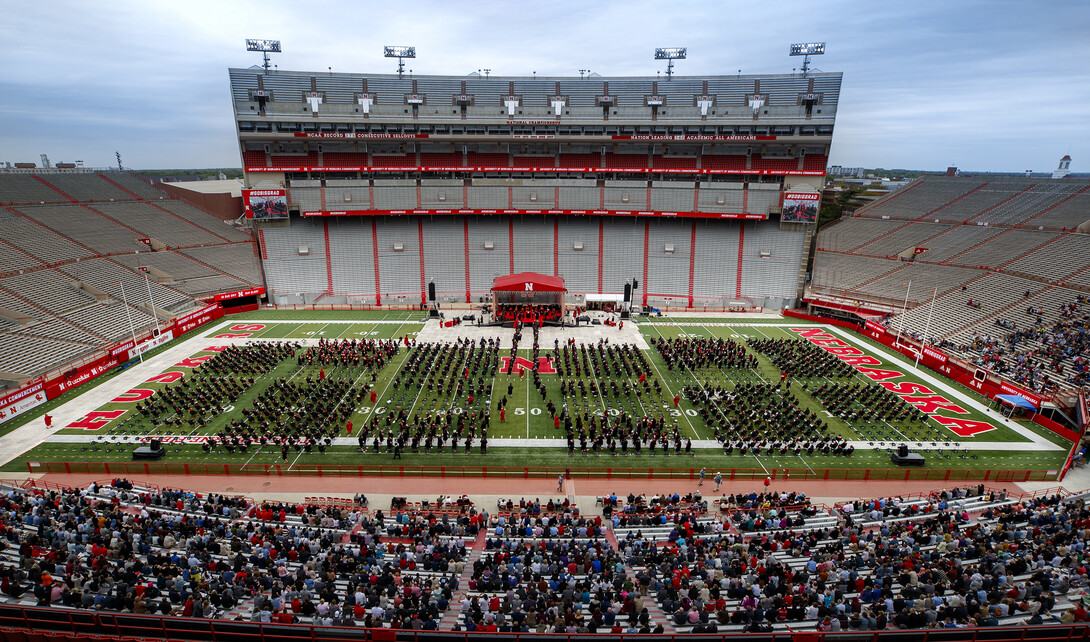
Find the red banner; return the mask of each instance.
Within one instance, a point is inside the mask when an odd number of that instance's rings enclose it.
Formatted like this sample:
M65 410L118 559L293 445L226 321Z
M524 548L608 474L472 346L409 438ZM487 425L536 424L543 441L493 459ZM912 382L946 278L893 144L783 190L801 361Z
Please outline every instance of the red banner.
M344 139L424 139L429 138L430 134L396 134L392 133L388 134L352 133L317 133L295 132L293 137L300 138Z
M378 167L358 166L321 167L315 166L262 167L247 167L245 171L250 173L316 172L320 171L341 172L497 172L580 173L622 173L667 174L736 175L791 175L824 176L824 170L766 170L748 169L646 168L557 167L493 167L437 166L418 167L412 166L382 166Z
M176 320L174 328L174 336L177 337L211 321L222 317L223 313L222 308L217 304L213 304L203 309Z
M768 215L733 213L673 212L655 211L578 210L534 210L512 209L444 209L440 210L406 209L404 210L358 210L336 211L305 211L300 214L304 217L337 216L414 215L469 214L530 214L553 215L607 215L645 217L689 218L761 220L766 220Z
M117 357L128 352L130 350L135 347L135 342L131 340L128 340L117 345L110 350L110 357Z
M947 363L948 359L947 355L933 348L924 346L923 351L923 356L932 358L933 359L944 365Z
M865 322L865 328L868 334L874 338L885 335L886 331L885 327L879 323L868 319Z
M122 359L117 356L107 356L79 368L75 375L67 378L61 376L46 383L46 395L48 399L54 399L70 389L80 385L103 374L119 364Z
M265 294L265 288L253 288L232 292L216 294L213 299L217 302L252 296L260 296Z
M608 138L615 140L656 141L759 141L776 140L778 136L772 135L612 135ZM387 139L396 140L431 138L430 134L416 133L418 134L344 133L295 132L293 136L297 138L342 139ZM529 125L537 124L546 125L557 125L560 121L507 121L506 124ZM506 137L511 134L501 134ZM598 137L588 136L588 139Z
M611 139L615 140L686 141L753 141L776 140L778 136L772 135L612 135Z

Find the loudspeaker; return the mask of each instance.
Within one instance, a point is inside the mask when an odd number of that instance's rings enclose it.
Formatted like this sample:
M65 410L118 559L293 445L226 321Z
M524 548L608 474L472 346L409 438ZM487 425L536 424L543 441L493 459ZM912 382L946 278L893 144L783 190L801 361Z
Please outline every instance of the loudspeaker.
M429 316L432 318L439 318L439 312L437 309L433 308L431 310L430 308Z
M904 458L908 456L909 450L907 444L901 444L898 448L897 454L900 458Z
M623 319L629 319L630 317L630 312L627 310L625 310L620 313L620 318Z
M632 286L626 283L624 287L624 294L623 298L624 302L631 302Z
M639 288L639 282L637 279L633 279L632 284L632 289L633 291Z
M149 447L153 450L157 450L161 449L161 440L156 438L150 440Z
M428 291L429 301L434 302L436 299L436 291L434 282L429 282Z

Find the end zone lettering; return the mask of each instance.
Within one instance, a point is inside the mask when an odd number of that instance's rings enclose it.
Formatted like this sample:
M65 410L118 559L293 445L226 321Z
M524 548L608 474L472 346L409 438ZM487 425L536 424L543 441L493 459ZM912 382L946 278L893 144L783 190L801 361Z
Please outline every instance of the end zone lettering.
M110 411L95 411L87 413L84 417L68 425L67 428L81 428L87 430L98 430L102 428L107 424L125 414L128 410L112 410Z
M841 352L847 343L829 334L823 328L789 328L794 332L855 368L859 372L895 394L904 401L914 406L959 436L970 437L996 428L989 423L978 421L956 419L935 414L939 410L962 414L969 414L967 410L943 396L935 393L925 385L909 381L895 383L884 380L905 377L904 372L873 367L882 364L879 360L859 354ZM867 358L868 366L860 365L860 359ZM912 396L920 392L924 396Z

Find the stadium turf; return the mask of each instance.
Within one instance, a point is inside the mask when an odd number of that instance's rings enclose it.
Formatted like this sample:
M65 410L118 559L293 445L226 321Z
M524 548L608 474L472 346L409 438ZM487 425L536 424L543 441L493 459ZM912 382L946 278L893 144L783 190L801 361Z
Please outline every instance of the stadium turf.
M545 397L533 386L529 372L521 377L489 369L485 394L446 394L411 382L419 374L402 371L409 352L403 347L373 378L367 369L351 367L299 367L293 359L285 359L260 376L240 396L207 417L202 425L159 426L135 412L133 403L121 400L99 400L99 411L127 411L95 431L66 427L59 435L94 436L79 443L44 443L6 466L4 470L26 470L26 461L128 461L134 442L149 435L202 436L218 433L279 378L300 382L318 378L321 369L326 377L346 379L358 387L371 386L378 398L373 406L367 397L349 399L354 437L369 420L382 425L385 416L403 407L413 414L462 414L492 408L489 438L556 439L545 447L491 446L484 456L475 442L470 454L444 452L414 454L407 449L397 463L442 466L660 467L840 469L889 468L888 451L899 441L922 442L931 469L982 469L1005 468L1049 470L1062 466L1067 451L1018 449L1029 441L1003 423L975 437L959 437L933 421L852 426L828 412L823 404L801 388L804 383L813 388L826 380L822 375L794 380L791 392L803 408L813 410L827 423L829 434L874 445L857 451L850 457L828 455L724 454L720 448L695 449L696 456L651 457L646 450L640 456L583 456L578 449L569 458L562 431L554 428L547 402L596 415L661 415L686 438L705 440L715 438L700 417L699 408L680 392L686 386L721 386L728 390L743 382L778 382L780 370L758 352L756 369L694 372L676 366L672 371L655 349L643 351L659 389L648 388L641 396L623 392L624 384L638 385L631 377L602 377L586 372L582 378L600 390L561 396L559 375L541 374ZM389 339L415 335L423 326L420 312L332 312L260 311L230 317L194 347L210 347L229 339L299 340L304 339ZM377 465L393 463L383 444L378 455L368 451L361 455L354 446L331 446L325 453L292 451L285 461L279 448L253 446L245 452L203 451L199 445L169 444L167 461L305 466L321 464ZM740 342L768 338L799 338L789 328L821 326L790 323L788 319L760 322L660 317L638 324L644 338L721 338ZM893 368L893 355L856 335L838 335ZM958 444L1010 442L1010 450L968 450ZM169 368L192 377L200 370L195 361ZM500 422L496 406L502 395L508 398L505 421ZM138 387L160 391L171 384L148 381ZM969 407L965 417L985 421L986 415ZM211 357L217 353L195 349L190 358ZM857 373L851 380L868 385L877 385ZM905 381L922 382L921 378L907 372ZM616 395L609 389L615 381L622 389ZM551 354L553 345L542 345L543 354ZM682 396L679 406L673 408L673 395ZM530 350L522 349L519 355L530 360ZM1051 435L1050 439L1063 446L1063 440ZM159 371L147 371L145 380Z

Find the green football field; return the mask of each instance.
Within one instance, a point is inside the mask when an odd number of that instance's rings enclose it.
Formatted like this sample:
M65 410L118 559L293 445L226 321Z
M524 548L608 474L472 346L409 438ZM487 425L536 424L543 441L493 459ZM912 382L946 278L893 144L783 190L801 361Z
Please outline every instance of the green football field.
M122 397L106 399L94 389L73 396L90 411L102 413L97 423L65 428L52 438L6 466L6 470L26 470L26 461L128 461L135 443L152 435L176 438L168 446L167 461L302 466L334 464L372 465L393 463L383 440L376 455L369 438L366 453L359 453L354 439L366 425L375 433L386 429L389 417L404 409L410 417L455 418L490 411L489 452L481 454L476 443L470 452L404 452L399 464L508 467L532 466L675 467L759 469L889 468L889 451L904 441L925 454L930 469L1016 469L1055 470L1063 465L1069 442L1029 423L1005 422L954 396L955 391L983 405L984 399L944 379L937 388L934 372L917 373L899 357L853 333L826 328L827 335L856 348L882 363L873 369L901 373L894 383L928 385L959 408L959 420L991 423L991 429L972 436L958 435L936 421L843 421L808 391L834 380L821 373L794 379L786 398L817 414L825 422L829 436L840 436L858 445L852 456L754 452L724 454L701 417L700 408L681 392L685 387L733 391L738 385L779 383L780 371L766 355L755 352L748 342L763 339L807 340L793 330L825 328L791 319L752 322L719 318L661 318L639 323L638 330L646 340L720 338L742 343L756 358L756 367L743 369L672 368L654 348L641 351L651 370L645 385L621 372L600 376L590 368L580 377L586 388L561 392L561 375L541 373L542 392L532 381L531 372L517 368L510 374L493 366L511 350L503 347L475 367L471 362L427 362L406 368L411 351L404 347L378 372L362 367L301 367L290 357L254 377L233 399L217 399L214 409L196 416L150 418L135 411L135 403ZM221 320L213 329L168 343L194 348L166 367L138 366L140 377L132 388L161 394L175 384L161 372L182 372L191 383L205 380L209 391L221 384L200 370L203 363L218 353L208 349L223 344L274 341L311 343L324 340L415 338L425 325L419 312L286 312L258 311ZM207 451L193 441L218 433L232 420L238 420L279 380L310 386L322 378L347 382L350 391L336 405L350 413L351 436L337 425L339 441L324 452L292 450L286 458L279 447L253 445L244 452ZM578 447L570 458L562 430L555 428L549 406L614 422L622 415L657 417L695 443L694 457L670 455L585 456ZM450 393L442 384L461 379L467 368L472 371L464 390ZM571 346L568 359L593 358L590 348ZM857 371L840 382L879 386ZM541 355L565 362L552 343L541 346ZM524 338L517 355L530 362L529 340ZM497 406L503 396L507 401L502 422ZM495 337L512 331L496 329Z

